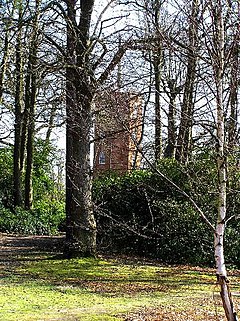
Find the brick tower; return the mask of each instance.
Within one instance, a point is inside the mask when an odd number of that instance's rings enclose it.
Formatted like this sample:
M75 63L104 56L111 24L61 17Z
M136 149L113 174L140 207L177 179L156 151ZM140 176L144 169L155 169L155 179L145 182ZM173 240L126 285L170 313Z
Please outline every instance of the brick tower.
M95 135L93 170L94 176L96 176L107 171L114 171L119 173L123 173L140 167L141 155L139 152L142 133L142 100L140 96L132 93L126 93L109 91L110 92L99 95L95 104L95 122L94 137Z

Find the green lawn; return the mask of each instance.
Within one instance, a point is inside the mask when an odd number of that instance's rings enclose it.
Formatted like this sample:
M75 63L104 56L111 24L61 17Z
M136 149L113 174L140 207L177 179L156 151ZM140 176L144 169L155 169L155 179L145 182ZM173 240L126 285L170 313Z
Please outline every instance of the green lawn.
M44 255L20 257L17 265L3 265L1 269L2 277L0 283L1 287L0 296L0 320L5 321L65 320L102 321L109 321L126 320L126 315L150 310L153 315L157 315L158 311L169 313L176 316L173 320L204 320L206 314L208 320L217 320L216 315L222 315L222 310L219 304L218 289L215 284L214 271L207 269L193 268L182 266L173 267L135 261L115 259L75 259L69 260L57 259L52 256ZM234 276L235 291L239 291L238 278ZM195 317L186 319L186 313Z

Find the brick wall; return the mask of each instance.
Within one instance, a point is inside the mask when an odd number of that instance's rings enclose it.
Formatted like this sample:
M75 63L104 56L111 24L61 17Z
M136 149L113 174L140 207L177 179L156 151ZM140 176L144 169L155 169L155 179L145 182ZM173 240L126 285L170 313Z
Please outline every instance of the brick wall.
M139 96L127 93L113 92L109 92L108 94L100 95L95 103L95 127L94 134L95 138L94 149L94 159L93 166L94 176L106 171L112 171L125 172L132 169L134 163L136 168L140 166L141 156L138 152L136 156L137 147L136 146L141 136L142 128L142 102Z

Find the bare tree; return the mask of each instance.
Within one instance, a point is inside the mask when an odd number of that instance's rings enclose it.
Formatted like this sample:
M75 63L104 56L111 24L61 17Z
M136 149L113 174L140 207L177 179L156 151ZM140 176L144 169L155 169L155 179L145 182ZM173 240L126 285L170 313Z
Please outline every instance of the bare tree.
M230 96L229 100L230 106L230 112L228 126L227 131L228 129L228 147L233 153L236 148L239 139L238 126L237 127L238 119L238 94L239 64L239 43L240 37L239 33L240 25L239 18L238 21L230 26L230 30L232 29L231 34L232 32L231 39L229 42L230 49L229 49L231 53L229 61L230 69ZM229 8L228 16L230 16L233 11L233 5L231 2ZM240 4L237 2L237 9L240 13Z
M66 250L69 257L82 255L84 256L95 255L96 247L96 226L93 214L91 195L90 154L90 132L92 124L91 115L91 102L93 98L92 78L89 62L89 32L94 1L81 1L79 25L77 24L76 9L76 2L71 0L67 2L68 17L67 26L67 66L66 79L67 83L66 92L67 122L67 130L66 135L67 139L66 152L67 157L66 162L66 202L67 224L67 246Z
M228 321L236 321L237 317L233 307L231 296L228 285L226 268L224 258L224 249L223 242L227 216L227 206L226 202L227 194L227 169L226 140L224 100L224 71L226 62L225 51L225 43L224 10L224 1L220 0L210 2L212 17L212 22L214 42L215 44L213 60L213 68L216 91L215 95L216 99L217 117L216 116L217 123L216 140L217 138L216 150L217 154L218 184L218 212L214 243L215 249L216 270L218 282L221 288L221 295L226 316Z
M81 1L79 11L74 0L69 0L67 3L67 42L66 99L67 125L66 140L67 138L66 153L66 212L67 218L66 251L67 256L71 257L76 256L88 256L95 255L96 247L96 225L93 213L93 207L91 195L90 145L90 138L92 123L92 102L97 89L108 77L123 56L127 48L126 43L118 48L97 78L95 72L106 53L106 49L103 45L103 54L94 61L94 46L99 42L93 41L90 37L90 31L94 1ZM79 23L77 18L79 14Z
M193 122L194 98L194 91L196 75L197 54L198 38L198 24L199 4L199 0L193 0L191 4L191 14L189 15L188 42L187 63L187 67L186 78L184 86L183 99L181 109L181 114L177 140L176 153L176 159L183 163L188 161L191 151L192 130Z
M21 155L22 133L22 127L23 95L23 59L22 54L23 56L22 39L22 27L23 11L23 7L22 2L19 2L18 13L17 35L16 38L16 74L15 97L15 120L14 143L14 187L13 192L14 206L22 206L22 180L21 176L22 172L21 163Z
M4 41L3 52L0 64L0 104L2 101L3 92L4 86L4 79L7 65L9 53L9 31L11 24L11 18L9 18L9 20L4 26L6 29L4 33Z
M162 124L160 96L161 86L162 59L162 45L161 32L160 19L160 15L162 4L162 0L155 0L152 5L153 5L154 15L154 26L156 35L156 40L153 46L153 61L155 85L155 157L156 163L162 156Z
M30 43L28 63L26 79L25 88L25 112L27 132L26 141L26 150L27 154L26 159L25 187L25 208L29 209L32 207L33 197L32 181L34 144L35 120L36 97L37 95L37 62L38 40L38 35L40 6L41 0L35 0L35 15L33 21L33 28Z

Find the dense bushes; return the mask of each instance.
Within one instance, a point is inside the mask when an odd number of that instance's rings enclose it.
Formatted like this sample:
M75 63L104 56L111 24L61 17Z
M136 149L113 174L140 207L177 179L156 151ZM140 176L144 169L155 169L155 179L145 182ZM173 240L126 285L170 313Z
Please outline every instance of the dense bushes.
M93 191L94 206L97 223L98 245L101 250L132 254L157 258L164 262L175 263L214 264L213 247L213 236L211 232L182 193L155 171L143 170L133 172L125 175L107 174L94 180ZM52 159L56 157L50 146L46 145L41 141L37 141L35 148L34 173L33 181L34 189L34 206L32 210L27 211L19 207L15 209L12 205L12 158L13 154L11 148L0 149L0 170L2 174L0 178L0 232L4 232L24 234L50 234L57 233L65 221L64 198L64 190L57 187L53 179ZM197 155L195 160L187 166L181 166L174 160L165 159L160 162L157 169L192 197L214 225L216 221L217 211L217 183L218 179L215 165L208 155ZM228 185L228 217L234 217L227 224L225 247L226 262L240 267L240 240L239 235L240 221L236 218L240 207L240 173L235 159L229 161L228 172L229 176Z
M8 209L0 205L0 232L13 233L21 234L26 235L32 234L41 235L48 235L55 234L59 232L59 227L65 219L63 203L52 201L49 203L44 203L42 202L36 205L33 210L28 211L21 208L20 207L13 210Z
M211 232L183 195L156 173L148 171L138 171L120 177L109 175L96 179L94 183L94 196L96 204L96 214L98 226L98 237L99 247L103 250L107 250L148 256L160 259L165 262L178 263L213 264L214 260L213 251L213 236ZM172 180L182 189L190 194L212 222L215 223L217 210L216 193L217 176L214 164L205 158L191 164L187 167L181 167L175 162L171 160L163 160L159 165L159 170ZM238 265L240 250L239 251L240 242L238 237L239 231L239 223L236 219L229 222L226 237L226 253L227 263ZM228 211L232 214L239 205L239 196L233 196L231 191L228 196L230 201Z
M1 172L0 179L0 204L2 204L6 207L10 207L12 205L13 199L12 195L13 183L13 160L12 155L13 153L11 148L3 148L1 149L0 150L0 174Z
M33 210L26 210L22 207L14 208L13 203L13 151L11 147L1 148L0 151L0 170L1 174L0 181L0 232L24 234L54 234L58 232L60 226L62 226L65 219L64 196L64 191L58 184L58 187L54 178L54 161L57 157L57 151L51 144L47 143L40 139L35 141L35 148L33 168L33 189L34 191ZM24 186L24 180L21 185Z

